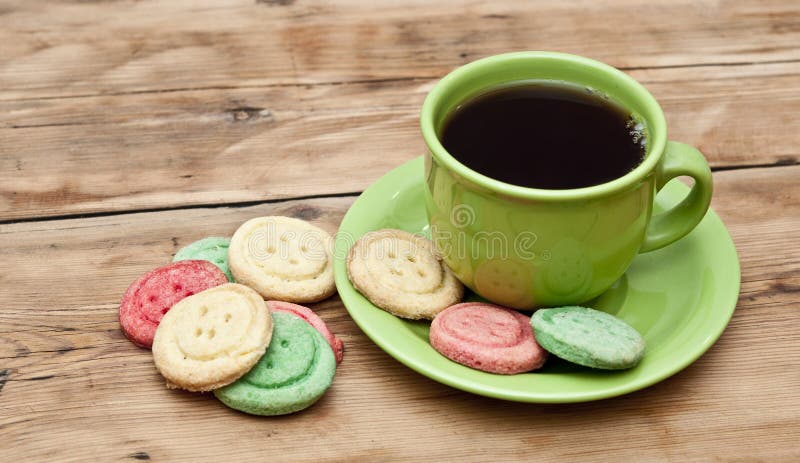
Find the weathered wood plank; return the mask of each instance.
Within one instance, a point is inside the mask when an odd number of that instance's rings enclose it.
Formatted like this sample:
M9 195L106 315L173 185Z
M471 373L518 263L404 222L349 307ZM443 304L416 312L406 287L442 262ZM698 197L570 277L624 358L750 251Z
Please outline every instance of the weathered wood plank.
M418 125L418 111L433 80L402 79L367 83L210 90L0 102L0 221L57 215L238 202L360 191L389 169L424 152ZM629 71L645 84L662 103L668 119L671 137L700 147L714 167L796 163L800 157L800 132L786 129L800 112L800 62L751 66L720 66Z
M236 208L197 209L18 224L0 226L0 245L5 264L0 271L0 338L0 422L8 460L152 459L189 461L260 456L289 461L394 460L434 461L459 460L580 459L584 461L639 459L654 461L796 461L800 456L796 443L800 406L797 397L800 332L791 328L800 323L800 191L795 187L800 165L775 168L717 172L714 207L726 222L737 245L743 270L741 298L732 322L720 341L700 360L671 379L629 396L594 403L552 406L510 404L461 393L417 375L381 352L357 329L336 297L314 306L346 343L347 351L333 388L319 404L301 414L277 419L259 419L228 411L211 397L165 390L148 354L127 342L118 330L115 305L128 283L143 271L167 261L178 246L205 235L230 233L242 220L261 214L287 214L307 218L333 232L353 198L314 199ZM309 437L298 446L297 436Z
M0 85L6 98L30 98L163 89L322 82L405 77L437 77L455 66L480 56L521 49L550 49L590 56L620 67L669 66L702 63L737 63L800 59L800 4L778 0L652 2L644 0L562 2L555 0L532 2L521 0L499 2L415 0L411 2L313 1L256 1L252 0L64 2L3 0L0 18Z

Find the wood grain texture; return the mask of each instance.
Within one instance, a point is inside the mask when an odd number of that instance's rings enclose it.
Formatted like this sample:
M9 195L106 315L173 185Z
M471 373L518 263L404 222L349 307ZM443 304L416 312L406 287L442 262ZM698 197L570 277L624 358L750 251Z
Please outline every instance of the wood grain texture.
M265 0L0 0L0 313L0 461L226 461L235 459L303 462L350 461L678 461L799 462L800 306L800 134L796 128L800 103L800 2L782 0L458 1ZM743 275L739 304L727 331L702 358L674 377L631 395L593 403L549 406L509 403L466 394L426 379L387 356L361 333L336 296L313 306L346 344L345 358L330 392L304 413L278 418L254 418L226 409L211 396L166 390L148 352L132 346L118 330L117 309L121 294L136 276L168 261L179 247L204 236L229 234L246 219L267 213L300 217L334 232L355 195L385 172L424 150L417 123L420 104L435 81L455 67L484 56L522 49L546 49L582 54L622 68L652 91L666 112L672 138L698 146L716 169L714 207L727 224L739 251Z
M737 63L800 60L800 4L778 0L721 1L717 0L659 2L632 0L605 2L582 0L576 2L511 0L502 2L413 0L408 2L344 0L333 2L318 0L259 1L250 0L100 1L41 1L3 0L0 35L4 53L0 57L0 86L10 99L153 90L330 82L406 77L438 77L451 68L477 57L505 51L527 49L559 50L592 57L619 67L685 66L701 63Z
M345 359L328 394L314 407L297 415L268 419L251 417L225 409L211 396L165 390L148 352L132 346L120 333L116 319L117 303L129 282L142 272L168 261L178 247L205 235L230 233L243 221L256 215L283 214L305 218L333 233L353 197L327 198L243 207L197 209L15 224L0 226L0 246L5 263L0 274L0 366L0 426L4 442L14 443L3 451L8 460L120 460L189 461L263 457L278 461L446 461L510 461L523 459L601 461L797 461L800 406L796 396L800 375L800 332L794 328L800 321L800 191L796 186L800 165L775 168L734 170L715 174L716 193L713 206L729 227L739 252L742 266L742 294L731 324L714 347L689 368L660 384L623 397L593 403L549 406L510 403L468 395L429 380L400 365L373 345L353 323L336 297L314 306L346 344Z
M157 1L59 2L1 0L0 11L0 221L81 214L243 202L360 191L390 167L420 154L424 148L418 129L418 109L434 81L458 65L490 54L521 49L548 49L583 54L623 68L645 84L664 105L673 138L699 146L714 167L798 163L800 134L786 129L800 111L800 6L795 2L771 1L571 2L569 8L559 1L456 2L264 1Z
M216 89L75 98L0 102L0 221L47 216L256 201L360 191L392 167L425 151L418 125L419 107L434 81L414 79L382 82L238 89ZM751 66L718 66L678 69L635 70L629 73L644 83L661 102L667 115L671 137L701 148L714 167L797 163L800 158L800 132L786 129L800 112L800 62Z

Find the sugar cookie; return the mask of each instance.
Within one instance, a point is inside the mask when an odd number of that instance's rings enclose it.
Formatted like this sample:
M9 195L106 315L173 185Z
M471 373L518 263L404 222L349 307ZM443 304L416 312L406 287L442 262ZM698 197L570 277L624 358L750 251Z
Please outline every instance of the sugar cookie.
M410 319L431 319L438 313L447 307L460 301L463 295L463 287L435 250L432 242L426 239L401 230L384 229L367 233L354 244L347 257L347 266L348 276L354 287L377 306L399 317Z
M229 238L213 237L208 237L189 244L178 251L173 258L174 262L190 259L205 260L212 263L225 273L229 281L233 282L233 276L231 275L228 263L228 250L230 243Z
M263 299L253 290L240 284L228 283L183 299L172 307L163 318L156 332L152 348L156 368L167 380L167 387L186 389L192 391L209 391L231 383L247 372L263 355L270 340L273 328L271 313Z
M568 361L593 368L614 370L630 368L638 364L644 354L645 342L641 335L632 327L620 319L604 312L583 307L568 306L551 309L540 309L533 314L531 321L535 336L540 345L549 352Z
M267 304L273 312L280 311L292 314L302 319L308 323L323 335L323 336L330 345L335 355L337 365L341 363L343 357L344 343L332 333L326 324L314 311L307 307L287 302L279 301L267 301Z
M281 415L295 412L307 408L319 399L331 385L336 368L336 364L333 352L323 336L305 321L294 315L282 312L273 312L274 326L273 339L267 351L255 367L234 383L214 391L214 395L228 407L251 414L260 415Z
M498 374L515 374L534 370L541 367L547 359L547 352L538 345L534 337L528 317L513 310L485 303L469 302L454 305L439 313L432 322L429 335L430 342L436 350L451 360L472 368Z
M164 315L172 306L183 298L227 282L225 275L211 263L200 260L186 260L157 268L143 275L129 286L121 301L119 312L119 321L123 332L127 338L140 347L150 348L158 325Z
M298 303L319 301L328 297L336 291L333 277L332 238L327 232L304 221L287 217L272 216L251 219L239 227L232 237L228 255L230 268L236 281L249 286L256 290L266 299L274 299Z

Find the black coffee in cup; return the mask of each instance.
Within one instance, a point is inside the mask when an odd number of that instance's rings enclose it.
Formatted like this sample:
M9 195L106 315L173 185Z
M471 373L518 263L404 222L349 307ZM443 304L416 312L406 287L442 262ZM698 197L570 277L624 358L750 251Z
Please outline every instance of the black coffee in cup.
M552 82L533 81L511 84L484 93L461 104L445 121L439 137L445 149L454 157L469 168L487 176L504 182L527 187L545 189L566 189L586 187L605 183L627 174L643 161L646 146L642 126L620 105L583 87Z

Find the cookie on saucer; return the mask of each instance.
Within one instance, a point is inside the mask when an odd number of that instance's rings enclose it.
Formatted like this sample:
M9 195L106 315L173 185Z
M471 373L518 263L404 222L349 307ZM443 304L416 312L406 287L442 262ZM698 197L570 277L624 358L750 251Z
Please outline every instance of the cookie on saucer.
M349 279L355 288L375 305L388 312L402 318L411 319L432 319L440 312L449 306L459 302L463 296L463 287L436 251L431 241L401 230L385 229L370 232L361 237L351 248L347 257L347 270Z
M637 365L644 355L645 341L635 329L617 317L601 311L579 306L569 306L549 309L540 309L533 314L531 322L536 340L546 350L558 357L577 364L593 368L613 370L632 368Z
M547 352L538 345L531 330L529 317L510 309L486 303L468 302L451 306L438 314L431 324L429 336L431 345L444 356L456 362L472 368L492 373L510 375L538 369L544 364L547 358Z

